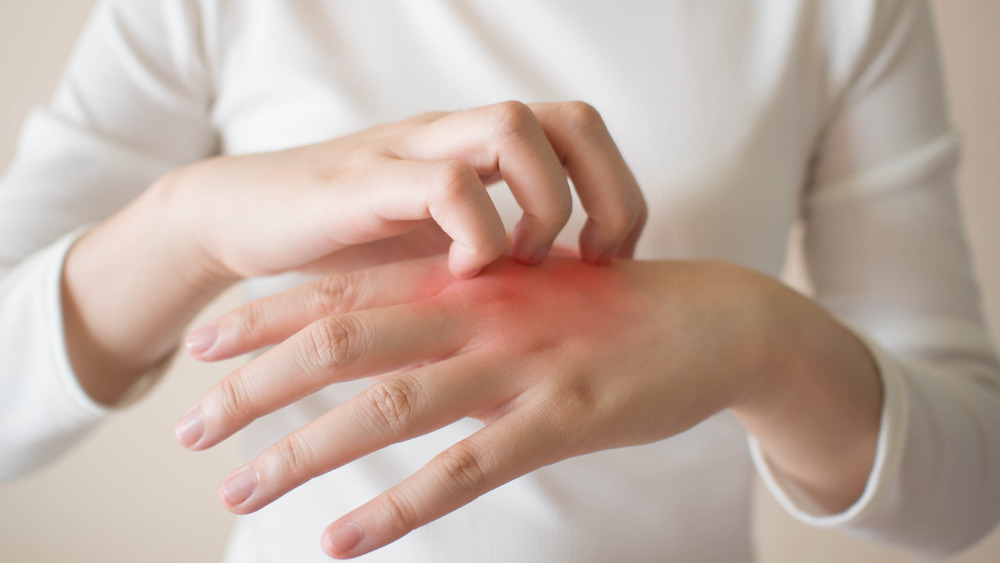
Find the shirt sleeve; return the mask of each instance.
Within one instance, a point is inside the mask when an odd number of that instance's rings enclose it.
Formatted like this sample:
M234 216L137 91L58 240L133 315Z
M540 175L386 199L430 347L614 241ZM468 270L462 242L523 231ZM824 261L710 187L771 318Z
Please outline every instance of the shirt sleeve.
M825 514L769 464L751 437L752 456L770 493L797 519L816 526L840 529L861 537L905 546L931 556L960 551L988 533L1000 518L1000 369L985 328L953 182L960 146L947 118L930 10L923 1L873 2L867 14L849 14L853 32L862 38L842 92L835 99L817 151L813 176L803 200L806 260L817 301L851 327L866 342L879 369L883 385L881 424L874 467L861 498L842 514Z
M12 478L57 457L109 413L83 392L69 362L64 338L60 287L63 261L72 244L88 227L117 211L166 172L216 152L216 142L209 118L211 83L199 4L183 0L107 0L100 2L88 22L51 103L32 112L23 128L14 160L0 181L0 480ZM134 399L164 366L156 366L130 394Z

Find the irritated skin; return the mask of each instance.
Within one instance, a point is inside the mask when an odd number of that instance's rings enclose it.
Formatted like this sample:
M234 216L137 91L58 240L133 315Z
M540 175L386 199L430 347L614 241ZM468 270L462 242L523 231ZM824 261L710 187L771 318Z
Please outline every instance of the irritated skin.
M570 258L551 258L540 266L523 266L504 256L472 280L454 280L443 258L433 257L337 276L236 309L205 329L215 335L214 345L195 356L207 361L227 358L267 345L278 345L216 385L178 425L179 440L192 449L209 448L263 415L336 381L389 373L356 398L293 433L232 474L220 490L220 501L236 514L255 511L308 480L394 442L426 433L468 415L485 422L482 430L444 451L415 475L333 523L322 538L325 552L341 559L369 552L529 471L583 453L669 438L727 407L758 438L771 463L831 511L843 510L860 496L873 462L881 397L878 375L866 349L854 336L813 303L765 276L722 262L616 260L609 266L595 266Z

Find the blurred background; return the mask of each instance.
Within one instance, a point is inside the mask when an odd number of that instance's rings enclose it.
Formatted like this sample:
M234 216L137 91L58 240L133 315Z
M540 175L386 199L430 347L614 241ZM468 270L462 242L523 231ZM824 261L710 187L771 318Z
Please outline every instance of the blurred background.
M0 486L0 562L175 562L206 563L220 561L233 518L216 501L216 487L235 464L235 450L227 443L206 452L192 453L182 449L172 438L175 421L212 383L239 364L238 360L206 367L181 355L163 382L142 403L107 422L80 446L50 467L14 483ZM1000 92L1000 3L995 0L934 0L953 118L964 139L964 157L959 179L963 208L994 341L1000 340ZM18 130L31 107L48 99L93 0L0 0L0 168L13 156ZM862 544L834 533L813 530L790 519L758 485L755 532L761 563L811 562L902 563L921 560L898 550ZM951 561L955 563L1000 562L1000 531ZM202 316L209 318L238 303L231 291ZM801 276L794 249L786 271L791 284L801 286Z

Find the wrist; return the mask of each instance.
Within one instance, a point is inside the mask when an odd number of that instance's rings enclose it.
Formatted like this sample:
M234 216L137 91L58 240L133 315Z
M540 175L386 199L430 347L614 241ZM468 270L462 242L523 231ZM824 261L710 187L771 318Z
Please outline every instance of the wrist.
M158 182L141 196L78 240L67 253L62 274L62 305L67 351L75 373L84 390L97 402L108 405L117 404L139 378L175 350L181 333L196 313L235 280L209 268L194 236L186 231L170 196L163 192L163 184Z
M881 407L881 384L875 364L865 344L814 302L773 280L773 287L765 289L761 295L765 307L760 330L762 353L747 394L730 409L750 434L754 435L772 466L812 496L817 505L831 512L843 511L859 498L867 482L875 457Z
M730 407L737 415L764 417L779 411L782 403L794 400L795 395L796 375L802 372L808 356L800 341L803 336L802 317L796 301L803 298L776 280L753 272L752 282L743 284L748 288L744 300L750 312L751 327L747 329L746 347L751 350L746 356L750 360L745 371L742 392Z
M193 293L217 294L240 279L242 277L224 265L212 252L206 227L211 224L211 219L205 216L205 206L197 200L200 170L204 163L197 163L173 171L159 178L136 203L137 213L156 230L150 235L155 239L154 245L163 250L166 264Z

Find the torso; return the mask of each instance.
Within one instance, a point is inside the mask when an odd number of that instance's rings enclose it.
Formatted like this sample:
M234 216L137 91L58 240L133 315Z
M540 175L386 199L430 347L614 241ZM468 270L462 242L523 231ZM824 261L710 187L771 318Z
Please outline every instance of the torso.
M647 197L651 214L636 257L647 259L710 257L736 262L774 276L779 273L826 103L826 76L815 5L788 3L779 10L749 2L550 2L510 1L344 2L247 0L220 4L220 26L209 50L216 66L218 95L213 114L225 153L243 154L313 143L426 111L462 109L507 100L535 101L584 100L598 108ZM750 467L743 430L724 413L675 438L644 446L590 454L542 469L490 493L466 507L360 560L367 561L749 561L752 557L748 531ZM462 421L425 437L392 447L314 480L253 516L243 517L231 547L229 561L327 561L319 549L319 534L328 523L412 473L439 451L478 428L475 421ZM246 432L248 457L356 393L365 382L337 385L259 421ZM292 275L249 283L249 298L285 289L301 280ZM512 227L520 212L503 184L490 188L507 225ZM558 242L573 246L584 217L580 206Z

